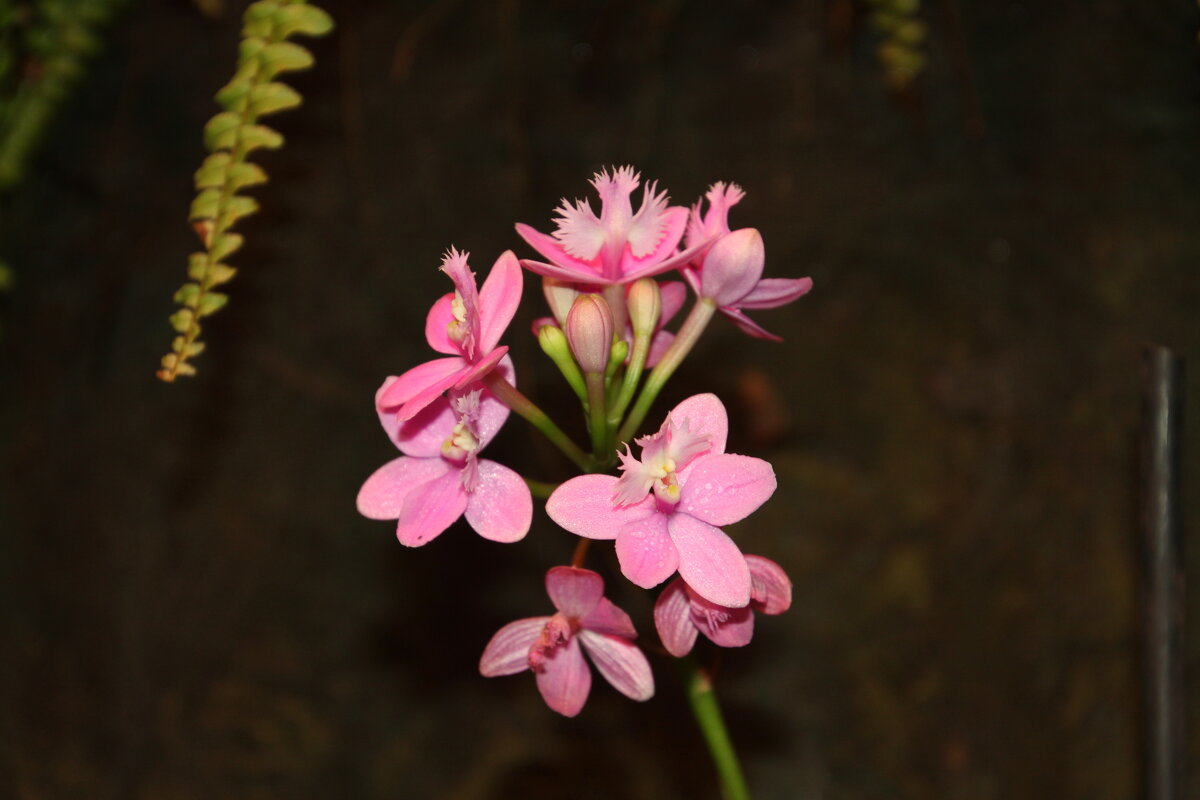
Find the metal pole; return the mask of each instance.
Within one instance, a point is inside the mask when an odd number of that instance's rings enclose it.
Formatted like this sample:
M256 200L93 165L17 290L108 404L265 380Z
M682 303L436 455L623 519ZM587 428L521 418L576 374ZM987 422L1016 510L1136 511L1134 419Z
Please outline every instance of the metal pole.
M1184 800L1184 685L1183 680L1184 566L1179 515L1181 498L1179 466L1182 432L1183 363L1166 348L1151 345L1144 351L1144 390L1142 414L1140 523L1142 530L1143 566L1141 583L1144 615L1143 692L1144 713L1143 726L1145 798L1149 800Z

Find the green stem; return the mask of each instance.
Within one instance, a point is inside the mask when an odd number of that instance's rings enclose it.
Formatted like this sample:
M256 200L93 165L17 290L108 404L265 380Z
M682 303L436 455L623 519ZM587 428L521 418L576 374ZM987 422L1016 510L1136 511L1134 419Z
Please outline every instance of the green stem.
M622 417L633 397L641 377L649 351L653 331L649 332L635 333L632 353L624 375L619 394L609 411L609 426L615 429L619 424Z
M697 723L703 735L720 779L725 800L749 800L750 796L740 764L725 725L710 676L692 660L688 659L680 662L685 674L687 696Z
M537 428L585 473L593 470L593 460L577 446L543 411L501 376L497 370L492 370L482 379L485 386L503 403Z
M608 428L606 410L606 391L604 373L586 373L585 377L588 394L588 420L594 457L597 462L604 462L606 446L608 438Z
M715 304L707 298L700 298L692 308L668 350L651 372L633 409L617 434L616 442L628 441L638 429L659 393L676 369L694 346L716 310Z

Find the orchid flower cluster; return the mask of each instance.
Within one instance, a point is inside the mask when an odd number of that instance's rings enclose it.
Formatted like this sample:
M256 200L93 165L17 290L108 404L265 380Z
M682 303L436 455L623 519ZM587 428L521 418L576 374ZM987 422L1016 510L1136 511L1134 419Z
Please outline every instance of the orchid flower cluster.
M414 547L430 543L462 516L481 537L505 544L521 540L531 527L534 493L546 499L545 512L558 526L579 537L572 564L552 567L544 576L553 614L516 620L500 629L483 650L479 671L489 677L532 671L547 706L568 717L580 713L590 692L591 674L584 653L604 680L634 701L653 696L654 678L630 617L606 598L602 575L583 566L589 541L613 541L621 574L635 585L648 590L663 584L652 617L663 650L675 657L688 656L700 633L719 647L743 647L753 635L754 613L781 614L791 603L791 583L781 566L762 556L744 554L722 527L744 520L777 489L772 466L762 459L725 452L729 418L715 394L696 394L673 407L654 433L634 438L662 388L718 311L751 337L778 340L745 313L787 304L811 290L811 279L762 278L765 256L762 235L754 228L729 229L729 212L744 196L739 186L716 182L692 208L673 206L652 181L645 186L636 213L631 200L642 179L630 166L597 173L590 182L601 199L599 216L588 201L562 202L549 235L522 223L515 230L542 260L502 253L480 287L464 253L450 248L440 268L454 285L428 312L424 335L437 357L384 381L374 399L386 434L403 454L369 476L358 496L358 509L370 519L396 520L399 542ZM499 343L522 299L523 268L539 276L550 314L534 321L534 334L583 404L591 446L588 454L517 389L509 348ZM555 486L527 479L481 454L514 411L543 432L583 473ZM667 327L692 294L691 312L675 331Z

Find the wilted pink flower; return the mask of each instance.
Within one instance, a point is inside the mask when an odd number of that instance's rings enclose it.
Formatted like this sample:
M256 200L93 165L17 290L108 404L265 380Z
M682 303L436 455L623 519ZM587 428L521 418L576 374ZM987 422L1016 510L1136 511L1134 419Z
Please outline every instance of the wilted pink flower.
M700 394L683 401L670 412L658 433L636 440L642 448L642 460L635 459L629 451L620 455L622 476L583 475L563 483L550 497L545 508L552 519L566 530L590 539L613 540L622 573L637 585L650 589L677 571L700 596L723 607L741 607L750 603L750 572L741 551L719 526L735 523L754 511L773 494L777 483L770 464L758 458L725 453L728 422L725 408L714 394Z
M569 717L577 715L585 704L591 686L591 675L583 656L585 650L601 675L616 689L633 700L645 701L654 695L653 677L646 656L631 642L637 636L628 615L603 596L603 580L596 572L573 567L559 566L548 570L545 580L546 590L557 611L553 616L522 619L505 625L490 640L481 658L480 671L486 678L514 674L530 669L534 672L539 691L550 709Z
M790 608L792 585L783 569L773 561L756 555L746 555L746 560L751 576L751 601L747 607L731 608L712 603L698 594L681 578L672 581L660 595L654 607L655 626L666 649L674 656L681 657L690 652L699 631L720 647L740 647L749 643L753 634L755 611L771 615L779 614Z
M739 187L718 182L712 186L707 194L710 209L701 216L699 201L692 209L689 222L687 240L689 248L700 248L682 272L697 295L709 299L744 332L758 338L777 340L781 338L768 332L744 314L743 309L773 308L794 301L812 289L812 278L788 279L762 279L765 257L762 236L756 229L749 227L730 232L727 219L729 209L745 196Z
M478 452L498 433L510 410L485 391L477 390L435 400L415 418L401 424L391 412L380 410L381 424L405 455L384 465L366 480L357 497L358 512L372 519L397 520L397 537L402 544L414 547L429 543L464 514L472 528L483 537L497 542L513 542L525 537L532 519L532 498L526 484L515 471L490 460L478 458ZM398 378L389 378L377 393L377 405ZM511 374L511 362L506 358L499 369Z
M653 181L645 187L639 211L633 212L630 196L640 184L640 175L628 166L609 172L602 170L591 181L601 199L601 211L598 217L587 200L578 200L573 204L564 199L557 210L556 231L548 236L521 222L516 225L517 233L551 263L523 259L522 265L538 274L590 286L598 286L627 283L641 277L664 272L684 262L691 253L676 253L688 219L687 208L669 205L666 192L658 193Z
M491 371L509 349L496 345L511 320L520 301L523 279L519 264L511 251L507 251L497 259L481 290L477 290L476 280L467 263L468 255L452 248L445 257L441 268L454 282L455 290L436 301L427 316L425 334L430 347L451 357L432 360L416 366L390 382L385 393L379 397L379 405L395 409L399 420L411 419L440 395L450 389L465 389Z

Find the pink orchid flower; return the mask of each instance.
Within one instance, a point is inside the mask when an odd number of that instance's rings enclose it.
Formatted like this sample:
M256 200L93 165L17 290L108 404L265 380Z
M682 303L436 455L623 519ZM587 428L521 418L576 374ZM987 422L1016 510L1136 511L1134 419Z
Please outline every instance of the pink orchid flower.
M481 656L480 671L484 677L511 675L529 669L534 672L539 691L550 709L570 718L582 711L590 690L591 676L583 655L585 650L599 673L616 689L633 700L645 701L654 695L653 677L646 656L632 643L637 634L628 615L603 596L602 577L593 571L560 565L547 571L545 582L546 590L556 609L555 615L523 619L507 624L492 637Z
M741 608L729 608L712 603L699 595L681 578L672 581L660 595L654 607L655 626L665 647L673 656L684 657L693 648L698 633L702 633L716 645L724 647L740 647L750 643L754 628L754 611L772 615L784 613L791 605L792 585L783 569L773 561L756 555L746 555L746 560L751 576L751 600L749 605Z
M578 200L573 204L564 198L557 212L555 233L546 235L523 223L516 224L517 233L550 263L523 259L522 265L538 274L570 282L596 286L628 283L641 277L662 273L685 262L691 253L676 253L688 220L688 210L680 206L669 206L666 192L657 192L654 181L646 185L639 211L633 212L630 196L640 184L640 174L627 166L614 169L611 175L603 169L590 180L601 199L601 211L598 217L587 200Z
M758 458L725 453L728 423L726 409L714 394L700 394L684 400L669 413L658 433L636 440L642 449L641 461L621 453L621 477L594 474L579 476L564 483L550 496L545 510L564 529L587 538L614 541L622 573L639 587L652 588L677 572L700 596L717 605L733 608L746 606L751 600L751 575L741 551L719 527L742 520L767 500L777 487L771 464Z
M429 543L463 515L474 530L488 540L507 543L520 540L527 534L532 518L532 499L527 485L515 471L477 455L499 431L510 410L482 389L432 401L417 417L402 423L379 402L399 378L391 377L377 391L377 407L384 430L405 455L384 465L367 479L357 497L358 512L371 519L397 520L397 537L403 545L414 547ZM499 368L511 373L511 362L506 358Z
M521 299L523 279L518 261L512 251L507 251L498 258L480 291L467 262L468 254L450 248L440 269L454 281L455 291L445 295L434 304L427 316L425 331L427 341L432 349L450 357L431 360L412 368L391 382L379 401L384 406L396 408L399 421L411 419L438 397L450 389L462 390L477 382L495 367L508 350L507 346L496 346L511 320Z
M810 291L812 287L812 278L788 279L762 279L765 257L762 236L755 228L745 228L730 232L727 217L729 210L745 196L739 186L718 182L713 185L706 195L710 207L702 216L700 201L692 208L687 234L688 248L697 248L689 266L681 271L698 296L712 300L723 314L729 318L744 332L757 338L781 341L780 337L765 330L746 315L743 310L773 308L792 302Z

